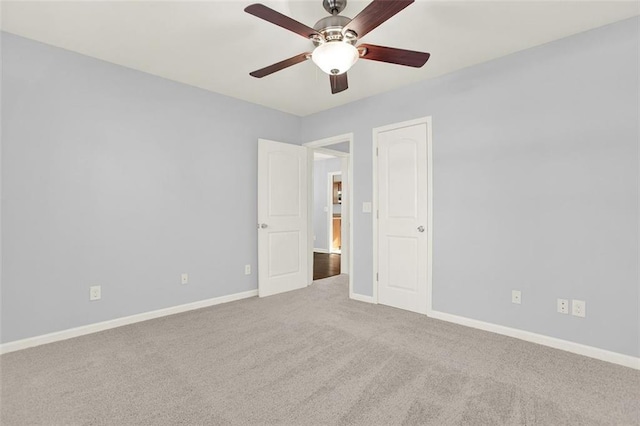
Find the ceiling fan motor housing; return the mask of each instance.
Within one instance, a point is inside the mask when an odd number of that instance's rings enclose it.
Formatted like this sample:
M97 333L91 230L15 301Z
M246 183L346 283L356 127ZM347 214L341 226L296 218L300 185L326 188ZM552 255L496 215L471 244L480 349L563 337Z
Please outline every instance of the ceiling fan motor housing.
M344 41L354 45L357 40L354 33L348 31L345 35L342 30L351 20L350 18L339 15L335 15L333 16L329 16L321 19L312 27L323 36L324 40L321 40L316 38L312 38L312 42L317 46L321 44L324 41L329 42L332 41Z

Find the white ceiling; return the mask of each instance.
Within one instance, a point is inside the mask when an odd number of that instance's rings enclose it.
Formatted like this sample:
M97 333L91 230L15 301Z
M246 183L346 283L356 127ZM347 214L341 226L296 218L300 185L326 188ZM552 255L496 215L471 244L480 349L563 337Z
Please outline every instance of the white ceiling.
M430 52L432 56L425 66L419 69L361 60L349 72L349 90L331 96L328 78L310 60L261 79L250 77L249 72L312 49L312 44L302 37L245 13L243 9L253 1L34 1L2 1L2 28L6 31L103 60L208 90L303 116L499 57L573 34L640 14L637 1L439 1L419 0L364 37L362 42ZM320 0L266 1L266 5L310 26L326 14ZM343 14L353 18L369 2L350 0Z

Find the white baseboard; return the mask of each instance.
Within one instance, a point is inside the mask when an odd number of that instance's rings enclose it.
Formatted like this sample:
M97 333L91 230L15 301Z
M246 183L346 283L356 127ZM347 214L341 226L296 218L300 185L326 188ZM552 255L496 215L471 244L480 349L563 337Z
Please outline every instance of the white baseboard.
M329 251L329 250L321 248L314 248L313 250L314 252L323 253L327 253L328 255Z
M0 345L0 354L3 354L58 341L64 340L131 324L157 318L193 310L257 296L259 291L257 289L204 300L137 314L69 329L28 338L5 343Z
M638 370L640 370L640 358L614 352L573 342L535 333L458 316L438 311L430 310L427 315L428 317L499 334L573 353L620 365Z
M350 293L349 297L353 300L375 304L374 300L372 296L368 296L362 295L355 293Z

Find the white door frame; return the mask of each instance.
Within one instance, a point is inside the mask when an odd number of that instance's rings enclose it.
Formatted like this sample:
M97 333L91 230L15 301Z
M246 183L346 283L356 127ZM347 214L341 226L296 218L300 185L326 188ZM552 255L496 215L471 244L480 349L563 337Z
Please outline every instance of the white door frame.
M378 270L378 232L379 222L377 213L379 208L378 203L378 158L377 154L378 150L378 134L382 132L408 127L420 124L426 124L427 130L427 203L427 283L427 316L431 316L433 308L432 303L433 254L433 161L432 138L432 116L426 116L421 118L374 128L373 131L373 195L372 200L374 216L373 217L373 303L378 303L378 282L377 278Z
M328 201L329 211L327 216L328 228L328 251L330 254L334 252L332 251L333 229L333 180L334 176L342 175L342 170L337 172L328 172Z
M349 133L305 143L301 145L310 148L308 156L309 165L308 170L308 183L309 187L308 194L308 208L310 212L313 211L313 180L313 151L328 153L341 158L348 158L348 163L347 178L349 187L347 196L349 197L348 208L348 232L349 236L348 259L349 293L349 297L353 298L353 217L353 159L353 133ZM313 281L313 238L308 238L308 283L310 286ZM342 142L348 142L349 146L349 153L322 148ZM308 235L313 235L313 215L310 213L308 221Z

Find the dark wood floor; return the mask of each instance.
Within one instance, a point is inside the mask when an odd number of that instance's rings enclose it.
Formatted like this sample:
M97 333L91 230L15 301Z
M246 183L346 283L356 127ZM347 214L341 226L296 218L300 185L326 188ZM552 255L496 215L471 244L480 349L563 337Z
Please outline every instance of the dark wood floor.
M314 252L314 264L313 279L315 280L325 278L336 275L340 275L340 262L341 254L334 254L320 253Z

